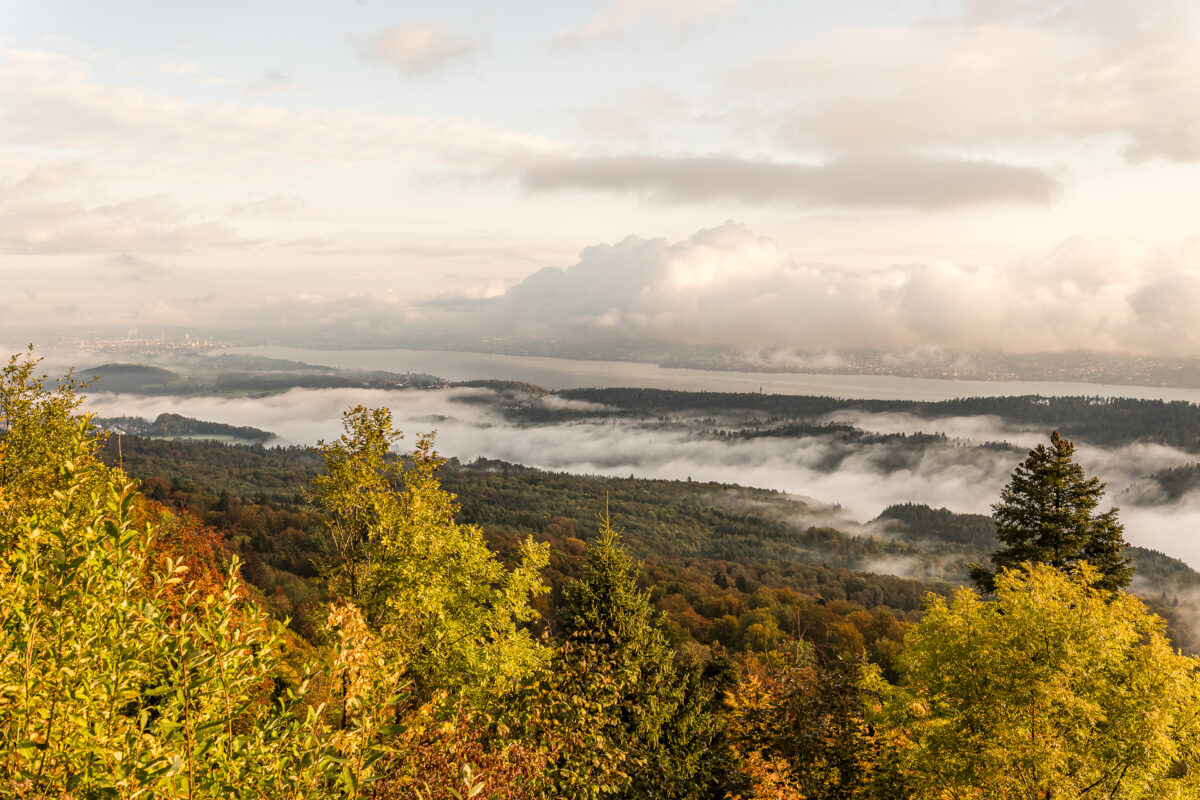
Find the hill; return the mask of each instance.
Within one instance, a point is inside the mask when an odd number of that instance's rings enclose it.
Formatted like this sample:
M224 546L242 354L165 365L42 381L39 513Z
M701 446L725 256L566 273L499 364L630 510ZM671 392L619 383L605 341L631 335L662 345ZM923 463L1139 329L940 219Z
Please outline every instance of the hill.
M273 433L249 426L236 426L200 420L170 413L162 413L153 421L138 417L95 418L94 423L107 430L157 439L197 439L239 444L267 443L276 437Z
M557 589L577 573L580 557L606 506L643 566L641 580L678 640L738 649L748 628L765 620L776 634L801 631L819 645L856 640L860 648L895 634L887 620L913 619L928 591L946 594L967 580L966 563L984 560L996 544L990 518L909 504L890 507L868 526L856 526L829 509L783 493L715 483L615 478L552 473L497 461L450 462L441 471L442 484L459 497L459 520L480 525L494 548L510 559L525 534L551 544L548 580ZM126 437L123 456L126 472L143 479L146 495L188 510L226 533L228 545L246 560L246 575L273 602L276 611L303 624L307 610L320 596L315 578L321 533L302 498L311 478L320 468L320 460L310 449L231 446L192 441L166 441ZM1179 561L1153 551L1131 548L1143 581L1136 586L1169 621L1179 646L1199 647L1190 624L1191 609L1171 602L1200 588L1200 575Z

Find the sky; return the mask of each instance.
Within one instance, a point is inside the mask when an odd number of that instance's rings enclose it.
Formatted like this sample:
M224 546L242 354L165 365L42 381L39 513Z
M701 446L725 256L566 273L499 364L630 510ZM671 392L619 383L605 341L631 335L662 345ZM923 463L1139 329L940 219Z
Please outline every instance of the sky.
M273 1L184 3L0 0L0 337L15 342L47 330L115 326L149 333L166 326L204 333L251 326L281 330L510 330L548 337L606 332L663 341L804 349L942 347L1056 352L1082 349L1169 356L1200 356L1200 41L1200 5L1193 0L1038 2L1023 0L772 2L752 0L614 0L578 3Z

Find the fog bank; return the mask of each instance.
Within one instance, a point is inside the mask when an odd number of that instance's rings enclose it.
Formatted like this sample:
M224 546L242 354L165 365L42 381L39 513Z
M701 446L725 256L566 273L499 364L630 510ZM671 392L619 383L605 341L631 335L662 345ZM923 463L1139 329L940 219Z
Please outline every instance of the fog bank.
M479 456L569 473L721 482L784 491L840 506L839 516L866 522L890 504L912 502L964 512L987 514L1023 454L1004 449L972 447L979 442L1007 440L1025 449L1044 439L1046 432L1017 428L990 417L956 417L933 421L900 414L839 413L831 416L867 431L890 433L944 433L951 439L944 445L911 452L901 468L895 468L895 450L882 443L855 443L851 448L831 435L800 438L721 438L701 435L683 427L647 425L636 420L603 418L548 425L516 425L505 420L490 402L496 395L487 388L385 391L360 389L298 390L262 398L162 397L98 394L88 397L85 408L103 416L133 415L152 418L164 412L241 426L253 426L278 433L282 444L308 445L340 435L340 414L356 404L391 407L397 427L407 433L401 448L414 441L417 432L436 431L439 452L469 462ZM1130 543L1152 547L1200 567L1200 498L1190 497L1173 507L1126 507L1121 513ZM1076 457L1088 472L1109 484L1105 507L1120 500L1122 490L1154 471L1196 458L1168 447L1137 444L1111 449L1081 446Z

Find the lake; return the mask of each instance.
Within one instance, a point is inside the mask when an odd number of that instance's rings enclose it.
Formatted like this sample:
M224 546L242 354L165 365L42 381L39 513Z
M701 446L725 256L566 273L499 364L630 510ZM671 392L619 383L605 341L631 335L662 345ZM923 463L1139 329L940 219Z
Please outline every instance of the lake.
M1200 389L1061 382L955 380L873 375L804 374L674 368L639 362L581 360L454 351L398 349L360 350L328 350L273 346L231 347L220 352L294 360L316 365L350 369L425 373L456 381L486 379L527 381L550 389L631 387L693 391L738 392L831 396L856 399L903 399L935 401L964 397L1019 395L1127 397L1145 399L1182 400L1200 404Z

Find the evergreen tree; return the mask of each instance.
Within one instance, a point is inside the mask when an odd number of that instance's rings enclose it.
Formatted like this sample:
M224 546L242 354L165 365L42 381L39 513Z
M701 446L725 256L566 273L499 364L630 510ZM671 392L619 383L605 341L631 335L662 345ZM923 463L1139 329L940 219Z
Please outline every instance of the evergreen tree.
M983 591L993 592L997 574L1004 569L1017 568L1026 563L1045 564L1074 575L1081 562L1091 563L1100 574L1099 587L1108 590L1124 589L1131 581L1134 568L1123 552L1127 546L1115 507L1101 514L1094 513L1104 492L1104 484L1094 477L1086 478L1082 467L1073 461L1074 445L1053 431L1049 446L1039 444L1018 467L993 508L993 516L1002 548L991 555L992 569L973 564L970 574Z
M588 548L579 579L566 587L560 613L563 634L578 640L603 646L612 651L628 651L637 656L661 657L668 649L665 637L656 627L648 593L637 587L639 565L631 559L606 515L602 522L599 539Z
M592 746L576 748L559 763L557 794L566 797L589 797L596 789L625 798L703 798L721 765L714 763L715 745L725 725L725 715L718 691L729 681L672 648L651 605L648 593L637 586L639 566L629 555L605 515L598 540L588 548L579 579L566 588L559 613L566 642L554 664L553 694L568 695L566 727L582 728L595 739ZM576 710L587 708L589 712L581 717ZM608 751L601 759L597 749Z

